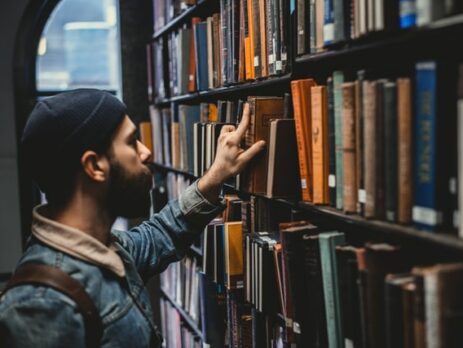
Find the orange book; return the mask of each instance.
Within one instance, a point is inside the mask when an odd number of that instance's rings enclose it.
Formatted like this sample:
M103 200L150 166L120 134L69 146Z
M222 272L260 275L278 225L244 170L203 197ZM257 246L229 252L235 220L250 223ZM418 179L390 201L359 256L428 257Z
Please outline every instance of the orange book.
M154 153L153 143L151 122L145 121L146 122L141 122L139 123L140 135L140 141L152 152L150 153Z
M312 163L311 125L311 120L310 116L311 110L310 88L316 85L315 80L311 79L304 79L302 80L296 80L291 82L292 97L293 101L297 143L298 147L299 168L301 180L302 200L311 202L313 199Z
M243 287L243 244L242 221L239 222L228 222L224 224L225 240L225 252L226 286L230 289Z
M211 122L216 122L218 121L218 117L217 108L216 104L212 103L210 103L209 106L209 112L208 121Z
M254 61L254 29L253 20L254 22L253 13L253 7L252 0L247 0L247 13L248 19L245 23L245 56L246 62L245 66L246 72L246 80L255 80Z
M326 86L313 86L311 90L312 142L313 174L313 202L316 204L329 204L329 190L328 186L329 164L328 137Z
M195 42L194 35L192 35L192 40L190 49L189 66L188 88L188 92L192 92L196 91L196 65ZM193 17L191 23L192 21L192 28L194 28L194 25L201 22L201 18L197 17Z

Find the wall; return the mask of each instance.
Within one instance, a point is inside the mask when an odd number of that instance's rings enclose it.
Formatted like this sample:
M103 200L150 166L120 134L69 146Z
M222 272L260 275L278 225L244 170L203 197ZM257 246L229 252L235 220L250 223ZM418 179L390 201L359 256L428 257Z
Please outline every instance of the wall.
M0 95L0 273L7 273L12 271L22 251L21 242L21 229L17 159L15 114L13 76L13 64L15 37L22 15L28 0L8 0L0 2Z

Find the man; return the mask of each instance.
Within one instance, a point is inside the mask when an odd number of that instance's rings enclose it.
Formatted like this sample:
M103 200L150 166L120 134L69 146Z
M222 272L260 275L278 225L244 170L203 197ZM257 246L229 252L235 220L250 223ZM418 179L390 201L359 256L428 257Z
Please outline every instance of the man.
M249 123L249 109L247 105L239 127L227 126L223 128L219 138L216 159L206 174L185 190L178 200L171 201L162 211L128 232L110 231L111 227L117 216L134 217L146 214L149 208L149 191L152 179L147 163L151 160L151 153L137 138L136 127L127 115L125 105L106 92L88 89L81 89L60 94L39 102L33 111L23 133L22 142L24 156L37 183L46 196L49 204L36 207L33 212L32 234L17 268L30 264L45 264L63 271L79 282L94 304L102 322L103 330L99 344L103 347L158 347L161 340L159 332L153 323L149 300L144 284L151 276L164 270L169 263L180 260L193 240L224 207L218 196L223 183L243 169L248 161L264 147L264 142L258 142L245 151L239 145ZM86 326L76 302L62 292L47 286L35 284L24 284L9 289L0 299L0 345L19 347L84 347Z

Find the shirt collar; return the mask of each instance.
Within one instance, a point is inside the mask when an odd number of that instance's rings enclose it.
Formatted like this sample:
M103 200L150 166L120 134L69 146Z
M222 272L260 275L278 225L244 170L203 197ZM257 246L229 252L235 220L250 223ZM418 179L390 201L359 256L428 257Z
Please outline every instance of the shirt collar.
M44 216L45 205L41 205L34 208L33 213L32 234L42 242L52 247L65 253L87 262L107 269L120 277L125 277L125 269L120 256L116 253L117 247L112 241L109 247L105 245L90 235L78 229L71 227L50 219Z

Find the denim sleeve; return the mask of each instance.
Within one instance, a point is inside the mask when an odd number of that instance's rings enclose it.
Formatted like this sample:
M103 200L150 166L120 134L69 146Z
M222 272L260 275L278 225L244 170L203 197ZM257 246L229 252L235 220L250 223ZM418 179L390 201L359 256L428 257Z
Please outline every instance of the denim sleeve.
M55 299L35 297L21 301L16 301L0 311L0 345L6 347L11 347L32 348L41 347L58 348L62 347L75 348L85 346L84 327L83 320L81 316L71 304L56 298Z
M128 232L113 232L123 247L132 256L138 271L144 280L157 273L161 272L172 262L180 260L196 237L203 231L205 226L225 208L223 202L213 204L206 200L198 189L196 181L185 190L178 199L168 203L161 211Z

